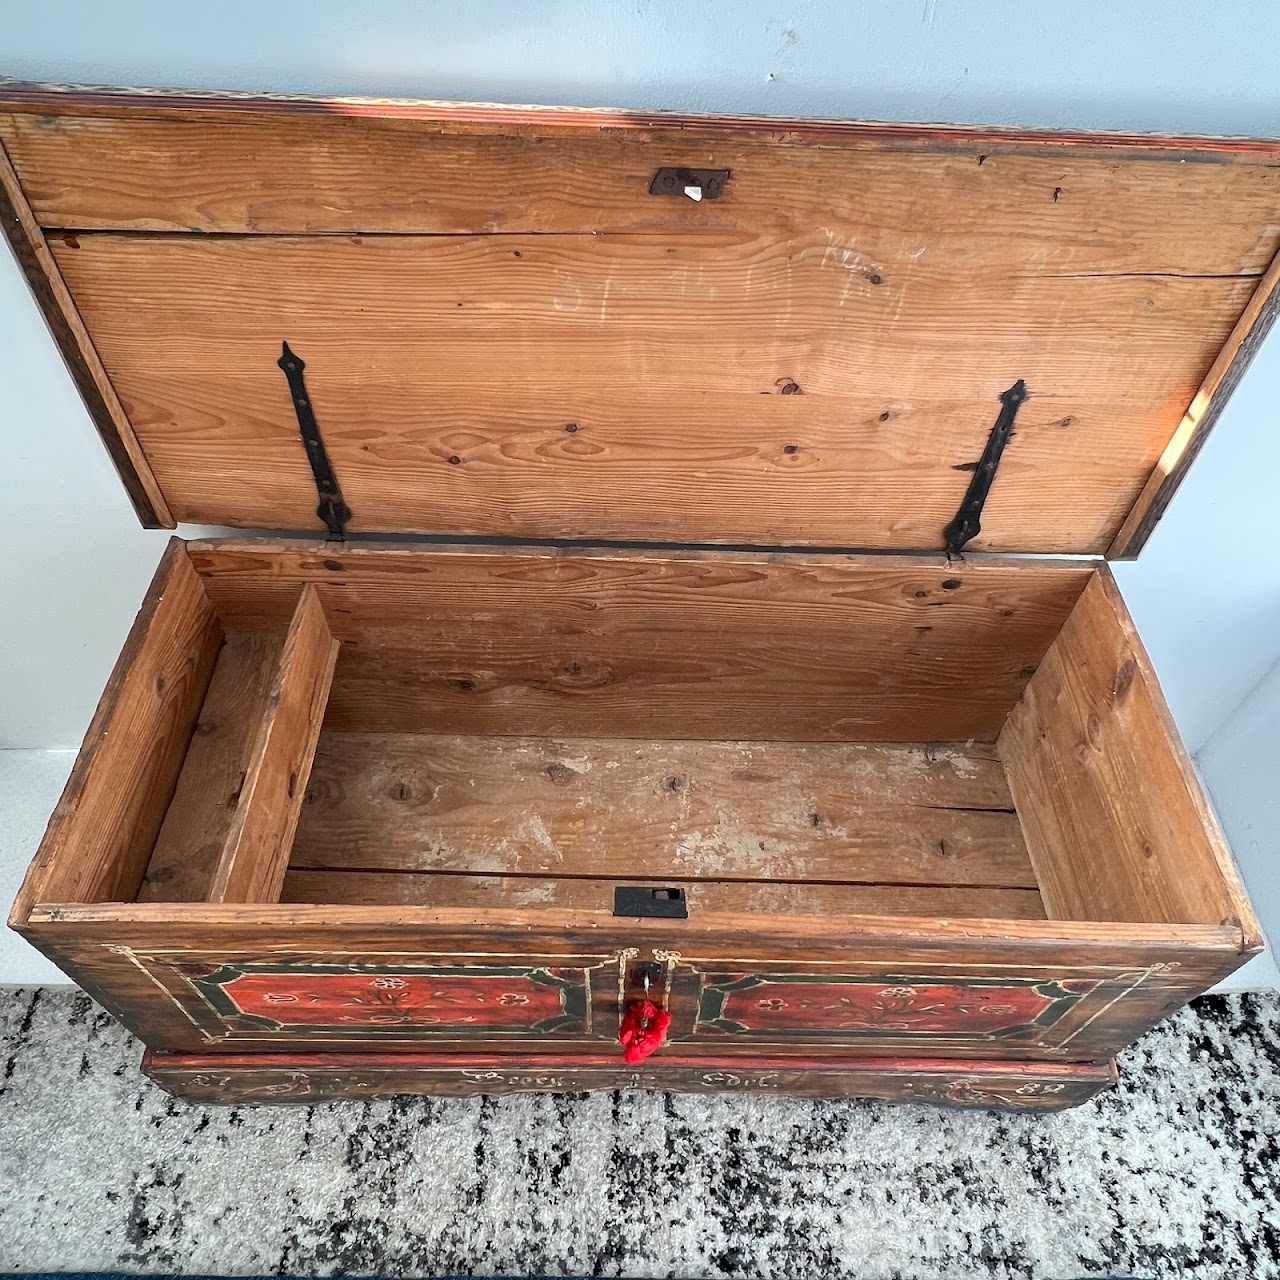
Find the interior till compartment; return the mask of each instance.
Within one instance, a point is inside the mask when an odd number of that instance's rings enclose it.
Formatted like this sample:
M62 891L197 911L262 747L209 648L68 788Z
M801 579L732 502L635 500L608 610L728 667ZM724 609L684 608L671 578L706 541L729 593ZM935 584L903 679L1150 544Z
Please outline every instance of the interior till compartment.
M127 750L126 732L152 735L127 787L95 797L91 758L83 781L89 803L130 808L112 821L130 836L98 849L85 816L79 853L50 868L38 900L399 905L609 913L619 884L682 888L692 913L1221 923L1233 909L1202 805L1118 597L1094 566L1066 562L964 563L905 558L678 557L625 553L345 551L210 544L172 551L141 643L123 660L113 713L137 691L147 709L110 740L111 751Z

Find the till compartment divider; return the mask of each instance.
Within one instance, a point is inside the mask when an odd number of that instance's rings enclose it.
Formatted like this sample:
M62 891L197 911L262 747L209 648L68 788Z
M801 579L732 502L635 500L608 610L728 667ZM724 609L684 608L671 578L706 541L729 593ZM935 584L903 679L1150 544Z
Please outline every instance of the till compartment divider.
M339 647L330 630L316 588L305 586L292 618L262 721L258 728L231 827L221 849L207 901L211 903L255 903L278 902L319 736Z

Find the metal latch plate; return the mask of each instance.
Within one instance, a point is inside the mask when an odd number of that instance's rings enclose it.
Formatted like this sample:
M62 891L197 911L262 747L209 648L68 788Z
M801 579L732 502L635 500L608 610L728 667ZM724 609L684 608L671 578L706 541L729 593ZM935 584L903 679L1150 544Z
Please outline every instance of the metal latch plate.
M687 898L683 887L619 886L615 888L613 915L642 918L648 917L685 919L688 915Z
M667 196L684 196L696 200L716 200L723 194L730 176L730 170L694 169L679 167L659 168L653 177L649 190L650 195Z

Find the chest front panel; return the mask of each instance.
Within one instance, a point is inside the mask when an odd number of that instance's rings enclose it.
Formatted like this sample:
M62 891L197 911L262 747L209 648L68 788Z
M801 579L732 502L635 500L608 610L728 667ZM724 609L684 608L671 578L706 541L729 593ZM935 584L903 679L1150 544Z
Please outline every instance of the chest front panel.
M1109 1056L1209 979L1207 971L1183 961L1118 954L1103 964L1074 958L1069 945L1028 945L1002 957L939 939L905 964L880 943L829 945L826 958L798 959L784 948L746 960L726 936L714 955L701 958L657 946L637 928L629 946L623 924L618 943L576 953L553 945L478 955L457 946L377 946L370 940L290 952L228 942L215 946L88 944L60 954L59 961L160 1050L254 1051L383 1049L389 1051L590 1053L621 1056L617 1038L624 1010L639 993L640 974L652 974L651 995L673 1015L663 1053L700 1053L749 1061L794 1051L815 1059L827 1056L934 1056L991 1061L1097 1061Z

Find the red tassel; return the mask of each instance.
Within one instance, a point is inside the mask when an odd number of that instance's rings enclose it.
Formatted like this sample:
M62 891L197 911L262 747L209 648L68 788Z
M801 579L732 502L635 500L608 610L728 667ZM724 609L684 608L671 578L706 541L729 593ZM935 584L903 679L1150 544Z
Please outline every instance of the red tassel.
M630 1004L620 1026L619 1041L624 1049L625 1062L634 1065L640 1063L653 1054L664 1042L671 1020L671 1015L649 1000L636 1000Z

